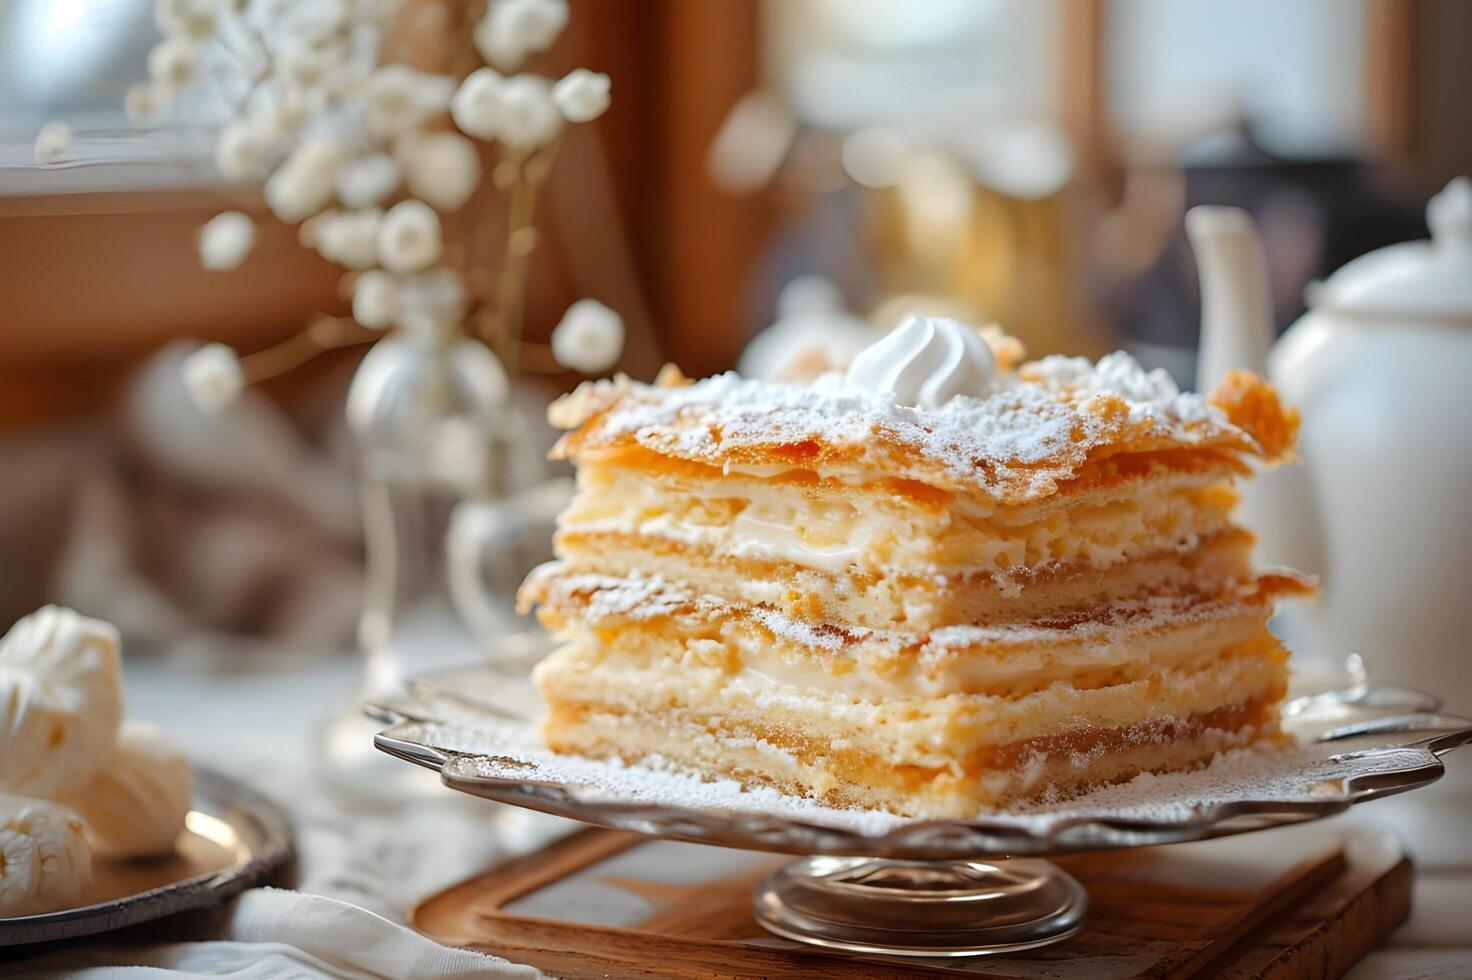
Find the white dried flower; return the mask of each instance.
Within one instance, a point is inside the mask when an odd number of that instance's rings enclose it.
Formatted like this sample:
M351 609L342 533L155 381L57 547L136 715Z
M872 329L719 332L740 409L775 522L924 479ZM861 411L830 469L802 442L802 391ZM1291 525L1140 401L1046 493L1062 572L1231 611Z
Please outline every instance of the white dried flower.
M425 201L437 210L447 213L457 210L470 198L481 178L481 165L478 151L474 143L457 133L441 132L405 141L401 155L408 192Z
M553 86L551 99L568 123L582 123L591 121L602 115L609 107L611 100L611 81L608 75L594 72L584 68L577 68Z
M298 0L290 5L292 14L284 23L284 27L309 46L321 46L338 39L348 28L355 14L346 0L311 0L305 3Z
M401 180L401 170L398 163L389 155L382 153L373 153L353 160L346 164L338 174L336 188L338 199L345 205L356 208L372 206L380 203L396 190Z
M351 269L368 269L378 264L377 235L384 216L382 210L377 207L353 211L329 212L312 219L313 229L311 234L314 246L322 256Z
M290 84L278 84L274 91L267 89L249 117L259 134L269 142L297 131L307 122L321 114L326 106L328 95L321 87Z
M208 270L228 270L239 266L253 246L255 238L255 225L248 216L240 212L230 211L215 216L202 227L199 238L199 253L202 266Z
M622 351L624 340L624 327L620 315L595 299L585 298L571 305L551 336L552 354L560 364L586 374L594 374L612 366L618 359Z
M181 368L182 381L189 398L198 409L209 414L216 414L234 402L245 388L244 370L236 352L228 346L212 342L203 346L186 357Z
M315 137L301 143L266 182L264 190L266 202L276 216L286 223L298 222L320 211L328 205L333 197L337 174L346 154L342 145L332 138Z
M314 87L328 78L347 60L348 50L346 42L339 38L328 38L315 41L308 41L298 38L294 42L281 45L273 52L272 63L273 72L279 80L293 86Z
M403 0L354 0L355 27L364 26L386 25L400 10Z
M320 242L320 232L329 220L339 212L329 209L303 221L298 227L298 241L304 248L317 249Z
M217 24L221 6L220 0L156 0L154 7L154 19L159 29L166 34L198 39L206 38L213 33Z
M130 87L124 98L125 113L130 120L137 122L147 122L155 119L172 101L173 93L162 86L150 82L136 84Z
M333 74L323 81L325 85L339 95L356 96L364 89L366 83L378 66L384 31L382 26L373 22L373 14L362 12L362 3L345 36L345 48L342 60ZM391 0L396 4L402 0Z
M494 0L475 29L473 38L477 48L488 63L506 71L515 70L528 54L550 48L567 23L569 13L566 0Z
M569 20L569 7L566 0L501 0L502 5L516 9L520 28L530 48L536 51L546 50L553 45Z
M378 228L378 256L381 265L394 272L407 273L425 269L438 259L441 248L441 230L439 218L435 211L422 201L412 199L399 202L387 212Z
M165 38L150 51L148 58L148 68L151 79L158 85L168 90L177 91L189 85L195 77L199 54L198 44L192 39L182 36L171 36Z
M375 71L367 81L364 94L365 120L370 132L380 137L393 137L417 128L433 117L447 110L455 90L455 82L447 77L421 73L402 65L388 65Z
M398 314L398 286L392 274L379 270L371 270L360 274L354 285L352 311L354 318L360 325L372 329L385 329L393 324Z
M441 115L448 112L451 101L459 85L459 79L446 75L420 73L417 78L415 96L420 105L433 115Z
M218 139L215 150L215 161L217 168L225 179L235 181L253 179L262 176L268 168L271 140L265 132L248 120L238 120L227 125Z
M35 159L42 164L59 164L69 157L72 145L72 132L66 124L59 121L47 122L39 131L35 140L34 151Z
M399 326L411 330L427 330L458 325L464 316L466 308L466 293L460 275L449 268L437 268L406 277L399 282L397 321Z
M490 140L498 137L504 116L503 90L506 80L492 68L480 68L471 73L461 84L450 102L450 113L457 126L468 135L484 140Z
M509 146L518 149L532 149L549 144L560 132L564 120L552 101L550 87L545 79L538 76L523 74L507 79L501 91L502 115L499 138Z

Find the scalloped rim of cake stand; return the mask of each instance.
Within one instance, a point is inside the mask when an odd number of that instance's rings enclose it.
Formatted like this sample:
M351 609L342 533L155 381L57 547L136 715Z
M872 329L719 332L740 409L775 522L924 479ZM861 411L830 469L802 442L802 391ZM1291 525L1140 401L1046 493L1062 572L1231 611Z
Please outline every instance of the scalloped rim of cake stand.
M962 860L991 857L1033 857L1184 842L1238 834L1333 816L1355 805L1430 785L1445 773L1441 756L1472 741L1472 719L1438 713L1438 700L1418 691L1364 684L1290 700L1283 707L1284 717L1298 717L1322 708L1347 714L1343 724L1329 727L1312 741L1319 744L1366 736L1384 737L1386 743L1365 747L1344 757L1364 762L1363 772L1351 772L1315 799L1243 799L1197 806L1188 820L1107 819L1085 813L1038 821L1041 830L992 820L914 819L874 833L778 814L611 799L601 794L584 796L577 785L463 771L460 760L491 759L515 764L515 759L450 751L404 736L411 724L436 721L402 704L369 704L365 710L389 727L375 736L375 746L389 755L440 772L442 783L454 791L612 829L630 831L648 836L744 849L809 856L853 856L918 861ZM1372 707L1394 712L1354 719L1354 709ZM1388 752L1402 760L1394 769L1382 766Z
M1042 856L1203 840L1326 818L1357 804L1427 786L1445 774L1441 756L1472 741L1472 719L1440 714L1437 698L1407 689L1371 686L1361 674L1346 688L1291 699L1281 708L1285 722L1320 722L1313 745L1368 738L1386 741L1333 758L1364 764L1329 782L1332 791L1313 799L1243 799L1193 806L1190 818L1175 820L1120 819L1083 813L1042 820L1042 830L991 820L907 820L877 834L771 813L611 799L603 793L585 797L577 784L465 772L461 761L527 765L511 757L456 752L406 737L412 725L437 721L416 711L416 703L368 705L366 711L389 726L375 737L375 746L390 755L439 772L445 786L463 793L611 829L700 844L802 855L770 876L752 895L752 915L763 928L782 938L823 948L900 957L953 958L1007 954L1064 941L1080 931L1087 916L1088 896L1077 881ZM499 723L522 721L513 711L481 704L453 689L433 696L476 709ZM420 703L433 700L420 688Z

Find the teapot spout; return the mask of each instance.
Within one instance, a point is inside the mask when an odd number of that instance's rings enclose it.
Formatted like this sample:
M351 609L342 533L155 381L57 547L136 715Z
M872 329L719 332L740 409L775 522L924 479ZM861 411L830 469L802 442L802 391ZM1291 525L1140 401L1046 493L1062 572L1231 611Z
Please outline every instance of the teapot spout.
M1254 222L1244 210L1229 207L1199 206L1186 213L1186 226L1199 269L1202 299L1201 339L1197 365L1197 390L1210 391L1230 369L1248 369L1266 377L1268 356L1275 337L1268 265ZM1259 559L1270 565L1286 565L1314 572L1324 569L1319 512L1310 475L1305 467L1290 467L1261 475L1244 487L1239 511L1241 522L1259 536ZM1276 628L1301 638L1302 624L1291 615Z
M1186 229L1197 262L1202 300L1201 338L1198 351L1196 389L1209 391L1230 369L1246 369L1265 376L1268 353L1275 335L1268 266L1255 224L1247 212L1239 208L1203 205L1191 209L1185 216Z

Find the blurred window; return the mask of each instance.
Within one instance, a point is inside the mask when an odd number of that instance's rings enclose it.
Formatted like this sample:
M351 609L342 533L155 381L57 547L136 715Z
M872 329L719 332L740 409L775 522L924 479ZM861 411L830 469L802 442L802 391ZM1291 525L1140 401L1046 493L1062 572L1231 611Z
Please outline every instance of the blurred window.
M1129 134L1172 141L1181 134L1209 132L1236 115L1246 116L1262 146L1287 157L1339 156L1362 147L1366 139L1364 88L1366 0L1113 0L1107 5L1106 54L1110 106L1115 122Z
M145 79L148 53L161 37L152 17L153 0L0 0L0 195L212 184L217 180L208 162L209 135L195 128L181 124L142 125L129 121L123 110L124 95L132 85ZM34 159L34 139L39 128L50 120L63 120L75 135L74 166L38 168Z
M1056 94L1056 30L1060 18L1058 0L1033 0L1020 4L1010 0L769 0L766 7L768 71L773 82L782 90L803 122L820 127L846 130L905 121L923 125L963 114L970 118L1032 119L1051 116Z
M122 118L121 93L140 78L148 51L159 35L152 22L150 0L9 0L0 6L0 123L8 137L38 127L49 119L63 115L88 122L116 125Z

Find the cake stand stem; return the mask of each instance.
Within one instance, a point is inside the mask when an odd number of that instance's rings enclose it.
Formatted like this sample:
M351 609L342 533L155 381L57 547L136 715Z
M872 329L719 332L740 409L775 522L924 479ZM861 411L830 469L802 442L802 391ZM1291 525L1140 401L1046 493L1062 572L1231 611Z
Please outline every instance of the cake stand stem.
M753 912L762 926L776 934L802 943L860 952L923 957L963 957L1012 952L1057 943L1079 932L1087 912L1087 894L1076 880L1048 861L1029 859L924 862L850 857L808 857L786 865L765 881L753 895Z

